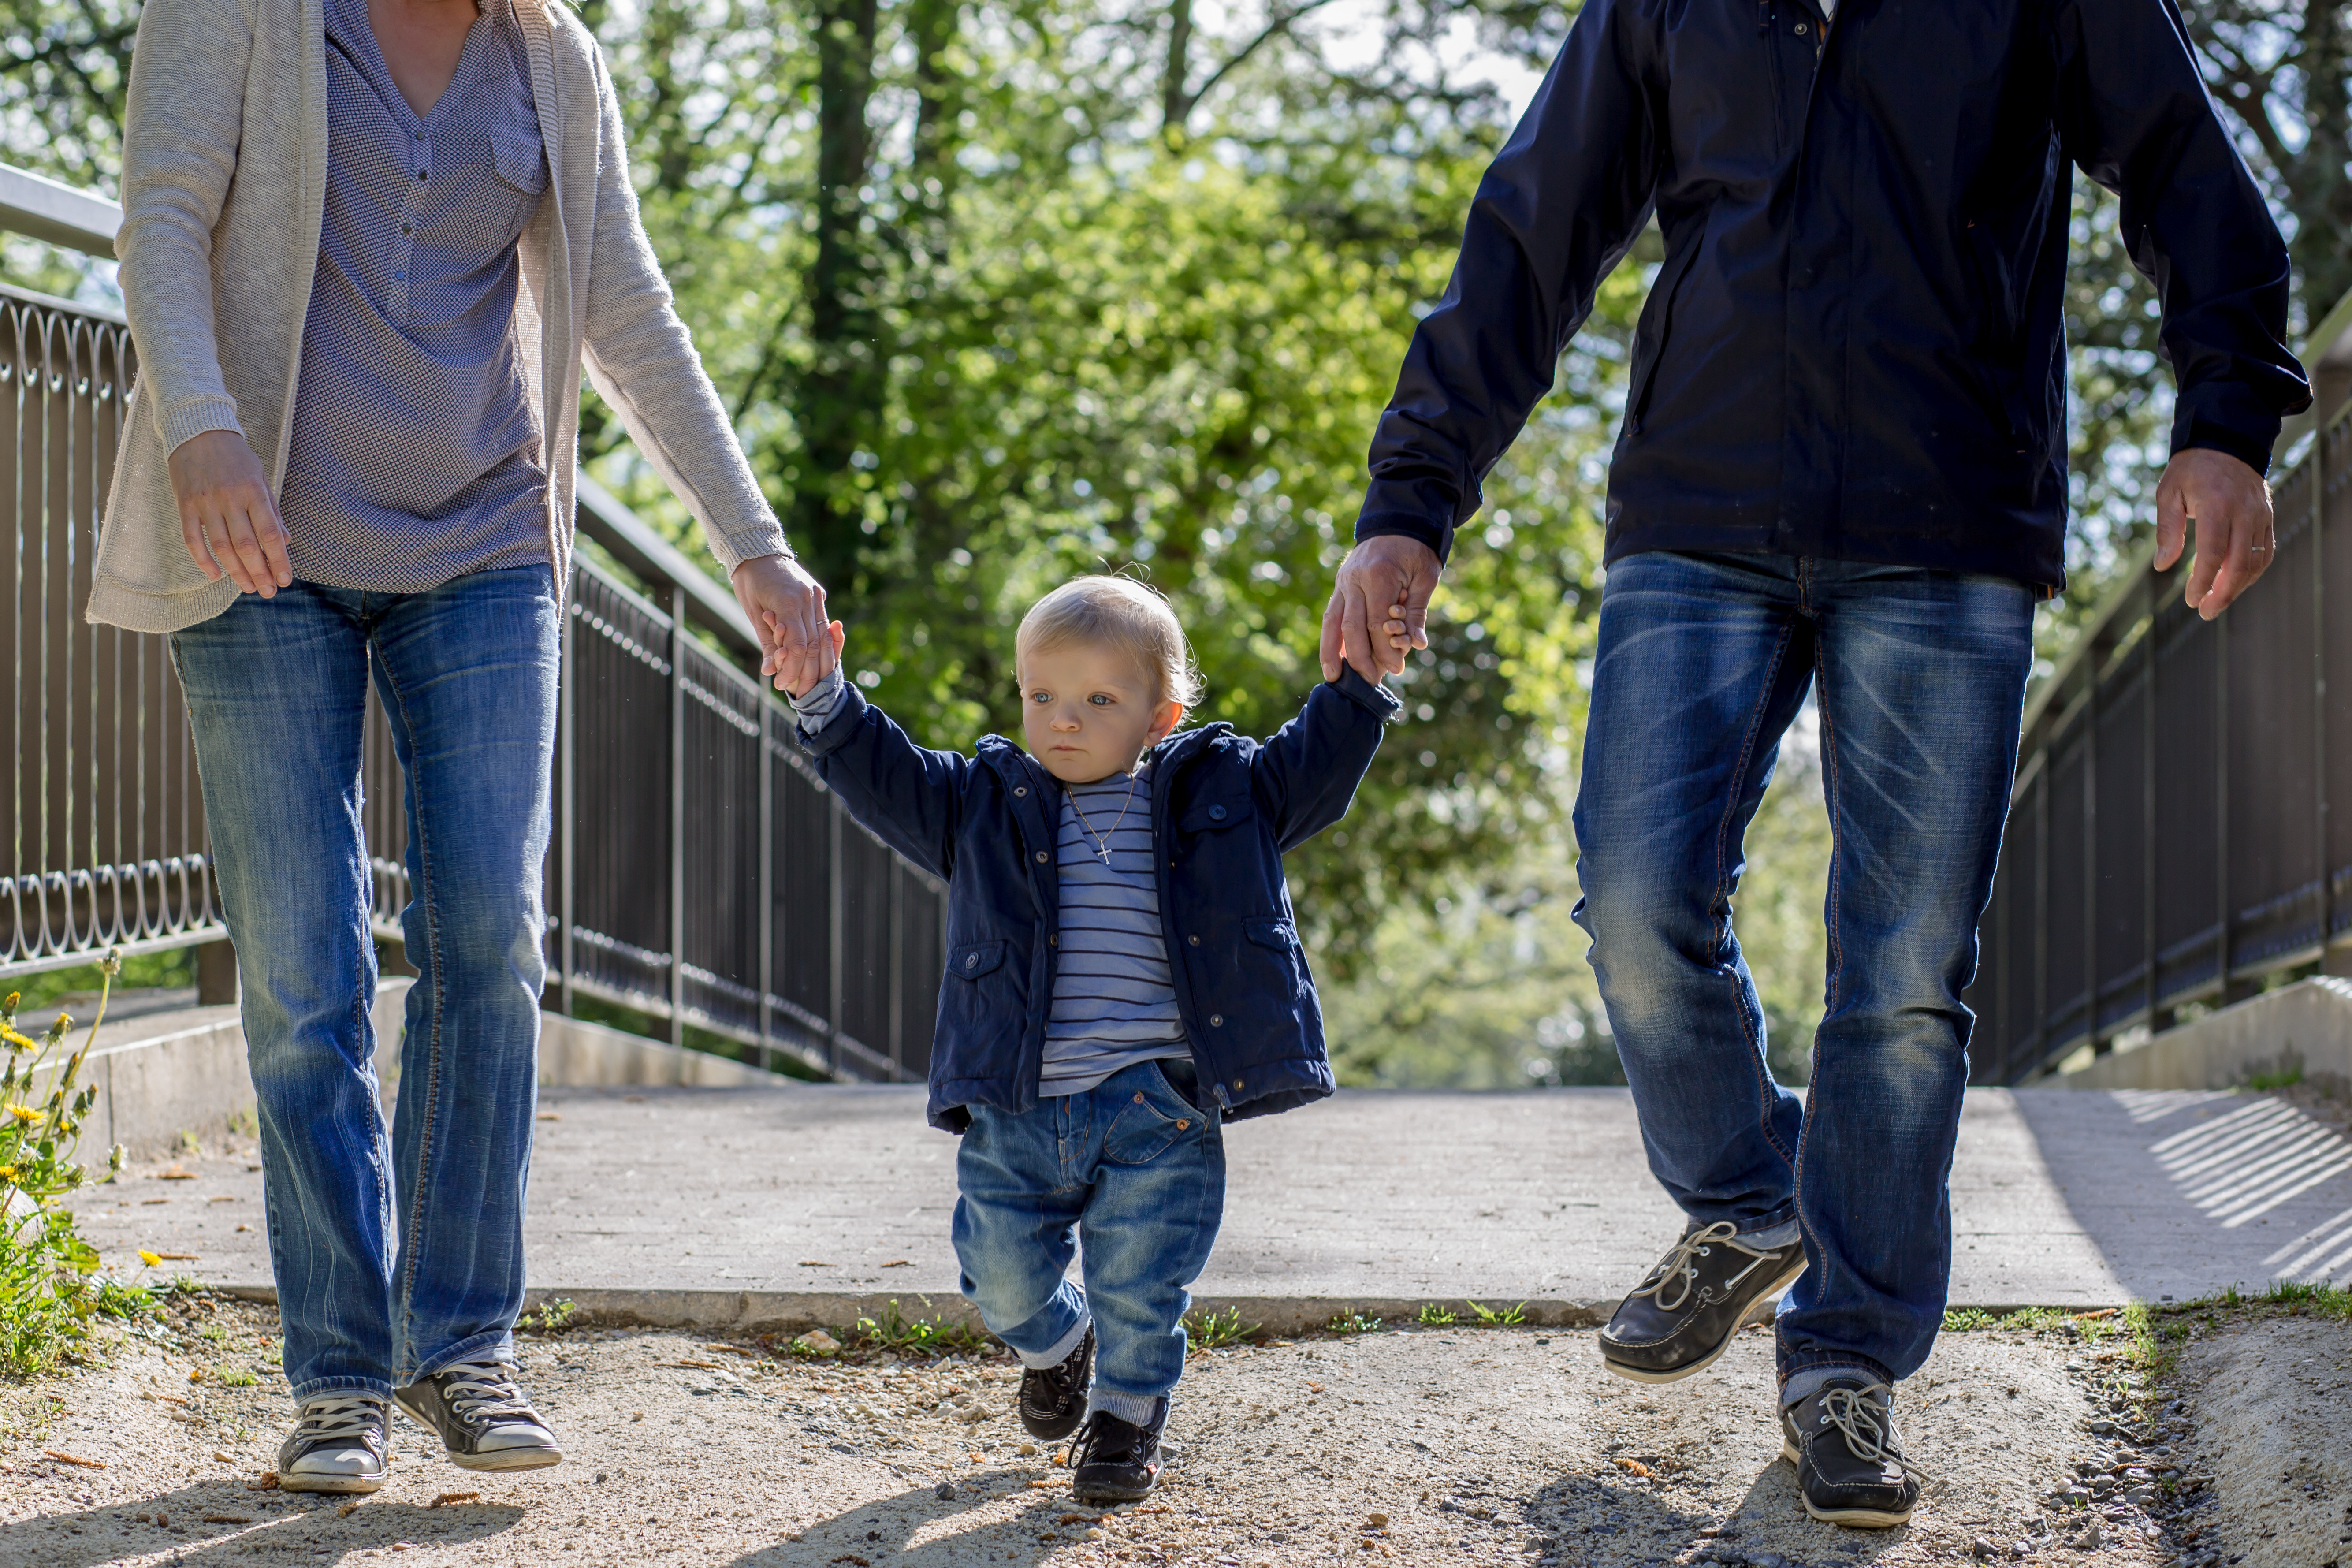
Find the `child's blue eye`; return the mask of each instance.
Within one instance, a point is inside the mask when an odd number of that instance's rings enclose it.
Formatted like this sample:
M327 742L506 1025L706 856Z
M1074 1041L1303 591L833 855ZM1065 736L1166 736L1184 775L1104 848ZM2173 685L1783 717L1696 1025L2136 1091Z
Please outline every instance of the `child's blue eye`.
M1034 703L1044 705L1049 703L1052 700L1050 693L1043 690L1039 690L1032 693L1031 700Z
M1112 699L1106 694L1098 693L1090 696L1087 700L1091 704L1099 707L1105 707L1111 704Z

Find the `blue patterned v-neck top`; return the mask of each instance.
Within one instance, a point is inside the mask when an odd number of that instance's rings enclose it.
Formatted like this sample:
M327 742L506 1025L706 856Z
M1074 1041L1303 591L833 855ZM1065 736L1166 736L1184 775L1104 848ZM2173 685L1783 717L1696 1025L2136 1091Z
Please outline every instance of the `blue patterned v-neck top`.
M420 118L393 81L367 17L366 0L326 0L329 173L319 258L306 322L291 447L281 500L295 577L324 585L416 593L471 573L550 561L546 485L512 326L519 276L518 241L541 205L549 180L523 41L508 0L484 0L450 84Z

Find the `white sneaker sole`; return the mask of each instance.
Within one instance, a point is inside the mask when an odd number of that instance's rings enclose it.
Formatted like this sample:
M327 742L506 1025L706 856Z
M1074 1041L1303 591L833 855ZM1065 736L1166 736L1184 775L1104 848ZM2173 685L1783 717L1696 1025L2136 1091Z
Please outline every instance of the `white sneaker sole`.
M277 1489L282 1490L340 1495L369 1494L380 1489L388 1480L388 1472L374 1477L292 1473L280 1473Z
M555 1467L566 1458L561 1449L549 1447L524 1447L467 1455L446 1452L446 1457L457 1467L472 1471L522 1471Z

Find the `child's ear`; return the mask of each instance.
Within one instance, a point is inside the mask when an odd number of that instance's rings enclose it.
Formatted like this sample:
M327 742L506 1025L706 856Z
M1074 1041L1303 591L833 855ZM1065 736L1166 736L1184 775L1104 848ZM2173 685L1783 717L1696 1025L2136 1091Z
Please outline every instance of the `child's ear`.
M1187 710L1183 704L1172 699L1160 704L1148 734L1147 745L1155 745L1171 734L1183 721Z

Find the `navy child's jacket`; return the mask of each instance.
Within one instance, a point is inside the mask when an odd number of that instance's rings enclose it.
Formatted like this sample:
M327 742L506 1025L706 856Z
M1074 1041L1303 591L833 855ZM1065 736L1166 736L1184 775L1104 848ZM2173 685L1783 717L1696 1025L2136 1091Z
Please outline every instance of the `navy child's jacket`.
M1399 701L1350 669L1312 692L1300 714L1263 742L1218 723L1173 734L1148 753L1161 922L1178 1000L1200 1080L1231 1119L1279 1111L1330 1095L1334 1088L1316 994L1288 900L1280 856L1342 817ZM853 687L818 736L795 735L851 815L910 859L949 880L947 952L929 1075L929 1120L961 1132L975 1102L1021 1113L1034 1108L1055 971L1059 879L1055 850L1064 785L1012 741L985 736L973 757L920 748Z

